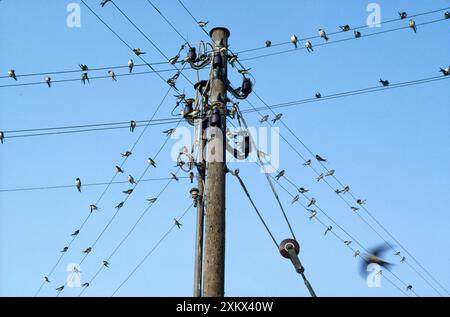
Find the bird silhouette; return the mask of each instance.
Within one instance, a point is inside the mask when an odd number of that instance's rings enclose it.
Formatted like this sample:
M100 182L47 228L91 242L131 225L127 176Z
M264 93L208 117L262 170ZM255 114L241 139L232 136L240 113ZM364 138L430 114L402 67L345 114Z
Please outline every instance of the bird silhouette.
M308 208L314 205L315 205L316 201L316 199L315 198L311 198L309 204L307 206Z
M402 20L407 18L408 15L407 12L398 12L400 19L402 19Z
M11 79L12 78L17 81L17 77L16 76L15 71L16 70L12 69L8 71L8 75Z
M322 162L326 162L328 161L320 156L321 155L316 154L315 157L317 161Z
M72 236L77 236L80 232L79 228L78 230L74 231L71 235Z
M99 209L95 204L91 204L90 207L90 211L92 212Z
M52 81L51 77L45 77L45 81L49 88L51 88L51 79Z
M148 202L152 204L156 202L157 198L149 198L145 200L150 201Z
M265 47L270 47L272 44L273 43L269 40L266 40L265 43Z
M382 85L382 86L386 87L390 85L390 82L387 80L380 79L379 81Z
M121 153L122 158L123 157L128 157L133 154L132 153L131 151L127 151L123 153Z
M361 36L361 32L356 30L354 32L354 37L356 38L360 38Z
M182 225L175 217L173 220L174 226L175 224L178 228L179 229L180 229Z
M342 32L346 32L350 30L350 26L348 25L343 25L338 27L340 28Z

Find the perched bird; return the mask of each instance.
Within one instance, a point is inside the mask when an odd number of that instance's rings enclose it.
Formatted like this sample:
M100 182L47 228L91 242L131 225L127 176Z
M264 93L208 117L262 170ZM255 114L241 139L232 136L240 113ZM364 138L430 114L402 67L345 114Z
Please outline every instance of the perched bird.
M323 29L319 29L319 37L320 37L326 40L327 42L329 38L327 37L326 33Z
M406 257L402 256L401 261L400 259L400 263L402 263L406 261Z
M84 85L85 84L87 80L88 83L90 83L89 78L87 73L82 73L81 79Z
M389 268L392 264L387 262L380 257L382 253L383 253L390 248L388 244L384 243L376 247L371 250L369 250L369 253L364 255L360 264L360 275L364 277L367 275L367 266L370 264L374 263L382 267Z
M406 288L407 292L408 291L412 290L413 286L412 285L408 285Z
M320 156L321 155L316 154L315 157L317 161L322 162L326 162L328 161Z
M316 92L315 95L316 98L318 99L322 97L320 92Z
M366 201L365 199L357 199L356 203L357 202L358 203L356 204L363 205L367 202Z
M210 22L208 21L198 21L197 23L199 27L203 28Z
M3 131L0 131L0 143L3 144L5 136Z
M356 257L360 255L360 251L358 250L356 250L354 254L354 257Z
M308 160L303 163L303 166L310 166L312 162L311 159Z
M342 190L338 189L336 189L335 192L337 194L341 194L342 192Z
M390 85L390 82L387 80L380 79L379 81L382 85L382 86L386 87Z
M361 36L361 32L356 30L354 32L354 37L356 38L360 38Z
M109 69L108 74L112 79L113 81L117 81L116 76L114 72L115 71L110 70Z
M112 0L102 0L100 4L102 8L103 7L107 4L107 3L111 1Z
M148 202L152 204L155 203L157 200L157 198L149 198L145 200L150 201Z
M348 25L342 25L344 26L339 26L340 29L344 32L346 32L350 30L350 26Z
M134 66L134 62L131 58L128 62L129 73L132 73Z
M44 276L44 282L49 283L50 283L50 281L48 277L46 276Z
M87 248L83 251L82 252L86 254L90 253L92 250L92 249L93 248L89 247Z
M238 70L238 72L242 75L248 75L250 72L251 68L245 69L246 68Z
M408 15L407 12L398 12L400 19L406 19Z
M125 191L122 192L127 195L131 195L133 191L133 189L129 189Z
M172 128L164 131L162 132L164 133L168 136L172 135L176 130L176 128Z
M262 118L261 116L260 123L266 122L268 120L269 116L270 115L264 115Z
M416 34L417 30L417 27L415 21L412 19L410 19L409 22L409 26Z
M128 182L131 184L136 184L136 183L132 175L129 174L128 177Z
M322 180L323 178L324 180L324 174L322 173L315 179L318 181Z
M357 212L360 208L352 206L351 207L352 211Z
M182 225L176 218L173 219L174 225L175 225L179 228L177 229L180 229Z
M85 287L89 287L90 283L86 282L87 283L84 283L80 286ZM106 0L108 1L110 0Z
M292 35L290 39L291 43L294 44L295 48L298 48L297 41L298 43L298 39L296 35Z
M398 251L393 254L396 256L400 256L401 252L399 251Z
M299 195L297 195L292 199L291 204L293 204L299 200Z
M171 172L170 175L171 173L171 179L176 180L174 181L179 181L179 179L175 174Z
M190 183L193 183L194 177L194 173L192 172L189 173Z
M348 191L349 193L350 187L348 186L349 185L345 186L343 190L340 192L343 194L347 193Z
M169 78L167 81L167 83L168 85L176 90L178 90L176 86L176 80L172 79L174 78Z
M121 202L116 206L114 207L117 209L119 209L123 207L124 206L124 202L123 201Z
M330 231L331 231L333 227L330 225L326 230L324 234L325 235Z
M232 66L233 67L234 67L236 62L238 58L238 55L236 54L232 54L234 55L230 55L228 59L228 61Z
M17 81L17 77L16 76L15 71L16 70L12 69L8 71L8 75L11 79L12 78Z
M446 19L450 19L450 12L448 11L447 10L444 14L444 18Z
M277 114L274 118L274 119L270 120L274 123L282 118L283 114L281 113Z
M47 77L46 76L45 81L49 88L51 88L51 77Z
M121 167L116 165L115 168L116 168L116 172L119 173L124 173L124 171Z
M179 58L180 58L180 56L178 53L177 55L169 59L169 63L173 65L177 63Z
M152 158L148 158L148 164L154 167L155 168L156 168L156 164L154 160Z
M84 64L79 64L80 69L83 71L88 71L88 66Z
M55 289L59 292L60 292L64 289L64 285L61 286Z
M308 208L312 206L313 205L315 205L316 201L316 199L315 198L311 198L309 204L307 206Z
M309 209L310 213L309 219L311 220L316 217L317 213L317 211L315 210L310 210Z
M80 191L81 193L81 182L80 178L76 178L76 180L75 185L79 193Z
M351 240L347 240L343 242L345 243L343 244L349 245L353 242Z
M446 76L450 75L450 66L444 69L440 68L440 73L441 71L443 75Z
M108 269L109 267L109 262L105 260L102 261L103 266L107 267Z
M63 253L68 251L69 247L67 246L63 248L63 250L59 251Z
M145 54L146 54L146 52L142 52L140 48L134 48L133 51L135 54L135 55L139 56Z
M92 204L90 206L90 211L92 212L99 209L98 208L96 205Z
M79 229L75 231L70 235L73 236L77 236L79 234L80 230Z
M130 123L130 132L134 132L134 131L137 126L137 124L135 120L131 120Z
M305 44L305 46L308 52L313 52L314 50L311 42L309 41L308 40Z
M297 190L302 194L307 193L309 190L303 187L301 187Z
M336 171L332 169L328 171L325 176L328 177L329 176L333 176L335 172Z
M270 47L272 43L270 40L266 40L265 43L265 47Z
M120 153L122 157L128 157L133 154L132 153L131 151L127 151L123 153Z
M275 176L276 180L280 180L279 179L284 176L285 172L285 170L282 170Z

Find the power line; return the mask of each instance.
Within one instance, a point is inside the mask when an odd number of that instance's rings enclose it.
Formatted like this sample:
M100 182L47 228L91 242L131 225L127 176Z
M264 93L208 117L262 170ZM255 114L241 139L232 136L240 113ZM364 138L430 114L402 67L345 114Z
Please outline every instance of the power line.
M177 0L179 3L184 9L191 17L196 23L198 26L199 22L190 11L184 4L181 0ZM209 34L204 28L200 27L202 30L208 37L209 39Z
M237 53L244 53L251 52L259 50L267 49L279 46L288 45L293 44L289 41L284 42L276 43L270 45L269 47L264 46L242 50ZM450 7L419 13L407 17L412 18L420 16L427 15L439 12L450 9ZM373 26L367 23L357 27L350 28L350 30L360 30L372 27ZM399 18L394 18L380 23L383 24L388 24L394 22L405 21ZM299 41L305 41L314 39L318 39L322 38L318 35L314 35L316 36L312 36L304 38L300 38ZM332 32L328 33L327 31L327 36L330 36L338 34L345 33L347 32L341 31Z
M129 274L125 279L115 290L111 296L112 298L123 286L135 273L145 262L148 258L168 236L176 226L174 223L163 235L153 247L135 267ZM187 213L191 208L193 204L191 204L182 214L178 219L179 221L182 220Z
M404 27L400 27L392 29L381 31L368 34L362 35L357 39L355 36L338 40L325 42L323 43L315 44L314 47L324 46L344 42L353 40L357 40L361 38L373 36L388 33L406 29L410 27L406 26ZM240 59L241 62L253 60L283 54L292 52L297 51L305 50L307 48L303 46L302 47L286 50L271 53L263 54L251 57ZM444 18L439 19L417 24L417 26L423 26L443 21L448 20ZM238 54L243 52L237 52Z

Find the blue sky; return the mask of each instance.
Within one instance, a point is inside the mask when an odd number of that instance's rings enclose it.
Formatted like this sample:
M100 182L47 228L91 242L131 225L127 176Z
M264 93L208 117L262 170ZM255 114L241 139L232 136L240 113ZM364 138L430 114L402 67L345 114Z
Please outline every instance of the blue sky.
M367 207L394 235L446 288L450 288L448 227L449 223L450 137L449 82L445 80L424 85L291 107L282 110L284 120L313 151L327 158L339 179L350 186L354 194L367 200ZM417 33L406 30L316 48L310 55L304 50L245 62L256 79L255 90L270 104L312 97L318 89L324 94L375 86L382 77L393 83L436 76L440 67L448 67L449 35L448 21L420 27ZM126 64L132 53L81 4L81 28L67 28L66 23L68 1L46 1L2 0L0 4L1 74L13 68L17 74L74 69L81 63L94 67ZM96 200L103 190L102 186L85 188L80 195L75 188L41 191L0 193L0 296L32 296L70 238L89 211L89 204ZM78 82L55 84L50 90L44 85L0 89L0 131L6 130L149 119L168 87L155 75L121 77L116 84L109 80L96 80L85 86ZM108 182L121 159L119 153L128 149L138 135L125 129L108 131L6 140L0 147L0 189L73 184L77 176L87 183ZM286 1L276 5L268 1L231 1L225 8L212 1L184 1L198 19L211 21L208 26L225 26L231 31L230 48L237 51L260 46L269 38L273 43L287 41L293 32L300 38L317 34L319 27L331 32L343 24L364 25L368 14L366 8L370 1ZM235 179L229 176L227 184L226 296L308 296L306 289L288 261L280 257ZM301 246L301 258L311 282L319 296L402 296L400 292L383 279L381 288L369 288L358 274L358 262L341 242L329 235L317 221L310 221L306 212L280 189L280 194ZM190 296L192 292L195 214L193 208L183 220L183 229L174 231L116 295L125 296ZM111 261L111 268L103 271L84 294L91 296L109 296L190 203L188 180L181 180L168 188ZM336 221L369 248L382 242L328 187L315 181L313 172L300 166L301 161L285 143L280 143L280 166L297 185L309 188L320 204ZM83 281L89 280L147 206L145 199L159 192L165 182L146 182L140 184L81 267ZM66 265L80 261L83 250L93 242L110 218L128 185L113 185L100 202L101 210L91 218L40 294L53 297L67 276ZM182 41L147 2L116 0L117 5L169 56L175 55ZM231 169L237 167L278 240L289 238L289 231L262 175L254 164L230 164ZM101 9L98 1L87 0L96 12L133 47L142 47L149 62L165 60L111 5ZM161 131L171 127L153 126L148 129L124 167L127 173L137 176L146 168L146 159L157 151L164 139ZM208 39L176 1L154 1L158 7L191 42ZM395 18L399 10L413 14L450 6L450 1L385 1L380 1L382 21ZM435 292L413 271L391 254L386 257L395 264L392 270L421 296L436 296ZM159 157L157 169L148 171L147 177L165 177L174 170L170 155L171 140ZM171 96L157 114L158 118L168 118L175 101ZM304 155L308 154L284 128L279 129ZM405 25L406 21L397 21L366 33ZM416 18L417 23L440 18L442 13ZM250 125L259 126L257 113L245 116ZM192 95L192 87L181 77L178 85ZM66 289L61 296L77 296L79 289ZM188 69L185 74L194 82L197 75ZM267 52L263 50L239 56L248 57ZM254 96L249 96L254 105L263 106ZM0 79L1 84L13 83L13 79ZM237 86L239 77L234 74L230 77ZM53 76L53 80L79 75ZM29 78L19 78L19 82L33 81Z

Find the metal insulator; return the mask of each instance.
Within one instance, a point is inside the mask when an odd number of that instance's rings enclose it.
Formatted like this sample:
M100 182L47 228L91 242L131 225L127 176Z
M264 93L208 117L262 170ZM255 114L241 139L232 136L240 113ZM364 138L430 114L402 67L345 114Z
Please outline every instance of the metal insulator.
M290 259L290 255L288 250L293 247L295 251L296 254L299 254L300 248L300 247L297 241L293 239L285 239L280 243L279 248L280 254L285 258L286 258Z
M216 52L214 53L213 64L213 68L221 68L223 67L223 63L222 56L220 52Z
M185 118L191 114L193 112L193 108L192 103L186 103L186 104L183 111L183 117Z
M218 108L214 108L212 112L212 114L210 120L210 125L214 127L220 127L221 125L221 117L220 110Z
M248 78L244 78L242 83L241 90L242 94L245 95L249 95L252 91L252 84L250 79Z
M188 56L188 60L192 62L195 62L197 58L196 48L195 47L191 47L189 50Z

